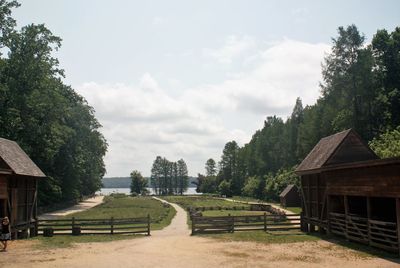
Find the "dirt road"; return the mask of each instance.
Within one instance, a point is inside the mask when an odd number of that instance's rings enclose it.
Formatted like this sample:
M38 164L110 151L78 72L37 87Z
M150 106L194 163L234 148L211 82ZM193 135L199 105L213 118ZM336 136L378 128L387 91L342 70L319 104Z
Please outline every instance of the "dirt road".
M398 267L397 263L377 258L361 258L351 250L342 248L325 241L284 244L271 244L267 245L247 242L222 242L213 239L189 235L189 230L186 223L186 212L177 205L172 204L177 211L176 216L168 227L162 230L153 232L151 237L102 243L96 243L76 244L73 248L48 250L31 250L30 241L15 241L7 253L0 253L0 267L7 267L104 267L155 267L188 268L205 267L209 268L218 267L345 267Z
M96 206L102 203L104 198L104 196L94 196L93 198L89 198L72 207L48 213L43 214L39 216L39 219L53 219L61 216L65 216L74 213L78 212L83 211Z

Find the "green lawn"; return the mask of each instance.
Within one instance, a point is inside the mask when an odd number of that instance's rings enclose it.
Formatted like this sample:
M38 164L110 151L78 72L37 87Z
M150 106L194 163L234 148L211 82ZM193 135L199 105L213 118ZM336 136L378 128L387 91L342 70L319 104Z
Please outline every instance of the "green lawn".
M119 196L114 197L112 196L106 196L102 204L91 209L66 216L63 218L71 218L73 217L81 219L107 219L113 217L116 219L125 218L137 218L146 217L149 213L152 223L152 229L160 229L168 225L176 212L173 207L164 207L161 202L150 197L141 197Z
M276 232L250 231L244 231L242 232L238 231L233 233L209 234L202 234L199 236L205 236L225 241L238 241L255 242L267 244L276 243L289 243L311 241L317 241L321 239L319 236L313 235L308 235L299 231L291 231L290 233L286 232Z
M286 207L285 209L290 211L296 214L300 214L302 210L302 208L300 207Z
M232 208L235 207L242 206L249 207L246 205L240 204L224 200L217 198L206 196L163 196L160 198L162 198L170 202L176 203L182 207L186 209L188 207L219 207L217 206L224 207Z
M227 215L236 216L255 215L263 215L264 213L264 211L252 211L234 210L206 210L208 211L201 212L203 216L229 216ZM268 212L267 214L269 214Z
M68 219L74 217L78 219L108 219L112 217L116 219L125 218L137 218L146 217L150 213L151 221L151 230L161 229L169 225L172 219L176 215L176 211L172 206L165 207L161 202L150 197L139 197L121 196L109 196L105 197L104 202L100 205L85 211L79 212L64 217L62 218ZM103 242L141 237L144 235L88 235L74 236L67 234L69 235L60 235L49 238L43 237L41 236L32 238L40 242L38 247L67 247L74 243L99 242Z

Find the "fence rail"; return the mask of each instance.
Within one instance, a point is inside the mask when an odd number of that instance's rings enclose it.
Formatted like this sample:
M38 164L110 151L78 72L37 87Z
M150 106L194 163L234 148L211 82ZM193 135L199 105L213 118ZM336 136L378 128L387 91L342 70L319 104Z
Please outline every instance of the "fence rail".
M228 216L191 216L192 224L192 235L203 233L235 232L236 231L248 231L261 230L266 232L269 231L277 231L300 230L300 214L282 215L268 215L265 213L262 215Z
M334 234L339 235L351 240L366 244L386 250L396 252L399 250L399 242L398 237L397 224L394 222L389 222L374 220L356 216L347 215L339 213L330 213L330 231Z
M150 235L150 226L151 220L149 214L147 217L137 218L133 218L115 219L112 217L108 219L79 219L75 218L67 219L55 219L37 220L37 235L49 236L58 235L66 235L70 234L74 235L101 234L131 234L142 233Z

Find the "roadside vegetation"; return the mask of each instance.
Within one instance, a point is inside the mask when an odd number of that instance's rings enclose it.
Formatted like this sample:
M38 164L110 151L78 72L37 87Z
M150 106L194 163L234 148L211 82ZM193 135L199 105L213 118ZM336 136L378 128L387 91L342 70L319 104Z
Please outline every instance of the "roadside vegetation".
M146 217L150 213L151 221L151 230L158 230L168 226L175 215L177 211L171 206L166 206L161 202L150 197L133 197L122 194L115 194L110 196L106 196L103 203L100 205L85 211L79 212L63 217L64 218L95 219L108 219L112 217L116 219L127 218L137 218ZM144 237L144 235L89 235L73 236L69 234L67 235L60 235L48 238L39 236L32 239L40 242L37 247L42 248L65 247L71 246L74 243L104 242Z

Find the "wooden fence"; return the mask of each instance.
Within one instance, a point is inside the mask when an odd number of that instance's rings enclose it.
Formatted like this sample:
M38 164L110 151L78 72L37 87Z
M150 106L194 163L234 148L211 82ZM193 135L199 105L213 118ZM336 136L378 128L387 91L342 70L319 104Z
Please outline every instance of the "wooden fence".
M38 220L36 229L39 235L49 236L58 235L65 235L70 234L74 235L99 234L131 234L142 233L150 235L150 215L146 216L148 217L138 218L115 219L112 217L109 219L78 219L74 218L68 219L56 219Z
M191 217L192 223L192 235L200 233L216 233L223 232L246 231L250 231L261 230L266 232L269 231L277 231L300 230L300 214L284 215L268 215L265 213L262 215L228 216L195 216Z
M395 252L399 252L399 235L397 229L397 224L394 222L388 222L368 219L363 217L353 216L337 213L329 213L329 231L334 234L342 236L349 240L355 241L386 250Z

